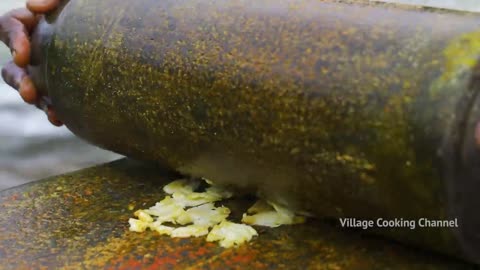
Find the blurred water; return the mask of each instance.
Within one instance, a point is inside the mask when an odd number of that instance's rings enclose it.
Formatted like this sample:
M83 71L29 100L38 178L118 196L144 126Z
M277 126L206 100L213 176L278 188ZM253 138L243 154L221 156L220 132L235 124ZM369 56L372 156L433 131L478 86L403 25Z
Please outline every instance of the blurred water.
M58 128L50 125L44 113L31 106L24 104L17 92L0 80L0 190L42 178L90 166L119 158L119 156L87 144L76 137L65 128ZM13 8L23 7L25 0L0 0L0 15ZM10 60L10 52L3 44L0 48L0 65Z

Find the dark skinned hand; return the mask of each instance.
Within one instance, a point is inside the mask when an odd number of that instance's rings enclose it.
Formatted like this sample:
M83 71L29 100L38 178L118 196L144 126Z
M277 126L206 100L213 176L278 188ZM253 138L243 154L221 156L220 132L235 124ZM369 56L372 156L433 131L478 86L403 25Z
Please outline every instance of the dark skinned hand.
M17 90L22 98L26 103L38 105L37 107L42 108L41 102L42 98L37 91L31 79L28 75L26 68L30 62L30 54L31 50L30 35L32 31L36 26L41 15L54 9L59 5L60 0L27 0L27 8L13 10L0 17L0 40L10 48L13 60L4 66L2 70L2 76L6 83ZM61 126L62 124L57 118L54 111L51 107L44 108L51 123L56 126Z

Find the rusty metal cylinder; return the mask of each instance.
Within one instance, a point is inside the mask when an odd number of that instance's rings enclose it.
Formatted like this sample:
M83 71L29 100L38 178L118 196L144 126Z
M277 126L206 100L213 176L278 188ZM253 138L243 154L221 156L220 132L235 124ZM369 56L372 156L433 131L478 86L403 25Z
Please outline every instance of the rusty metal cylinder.
M475 134L480 117L478 92L480 88L480 15L449 11L380 4L309 0L263 0L259 1L225 0L71 0L39 25L34 41L39 45L33 56L37 66L31 69L36 82L50 97L60 119L76 134L94 144L137 159L160 162L184 174L207 178L215 182L253 190L268 198L320 217L341 218L415 220L417 227L373 228L376 232L404 241L480 262L480 157ZM457 221L458 227L421 227L421 218Z

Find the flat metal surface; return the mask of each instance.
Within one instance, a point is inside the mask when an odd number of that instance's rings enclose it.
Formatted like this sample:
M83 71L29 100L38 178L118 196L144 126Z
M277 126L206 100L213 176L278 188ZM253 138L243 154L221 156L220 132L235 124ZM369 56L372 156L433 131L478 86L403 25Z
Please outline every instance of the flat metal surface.
M162 186L176 177L154 166L127 160L121 160L112 163L48 179L0 192L0 269L97 269L101 268L114 269L401 269L475 269L470 265L458 261L355 232L348 232L327 223L311 220L302 225L286 226L273 229L258 227L259 236L249 243L237 248L225 249L213 243L206 243L205 238L175 239L159 235L155 232L135 233L128 230L128 220L136 209L149 207L164 197ZM245 209L252 203L252 198L238 198L224 203L232 209L232 219L237 220Z

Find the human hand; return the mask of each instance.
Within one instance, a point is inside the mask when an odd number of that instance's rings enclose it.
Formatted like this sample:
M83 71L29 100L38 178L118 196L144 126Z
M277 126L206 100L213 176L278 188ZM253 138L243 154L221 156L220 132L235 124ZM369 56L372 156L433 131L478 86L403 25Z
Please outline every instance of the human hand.
M30 35L37 24L40 16L45 13L51 11L59 5L60 0L27 0L27 8L13 10L0 17L0 40L8 46L12 53L13 60L4 66L2 70L2 76L6 83L18 90L20 95L25 102L30 104L34 104L46 111L49 120L53 125L60 126L63 125L56 116L52 107L44 103L44 99L40 95L34 85L27 71L27 67L30 62L31 45L30 40Z

